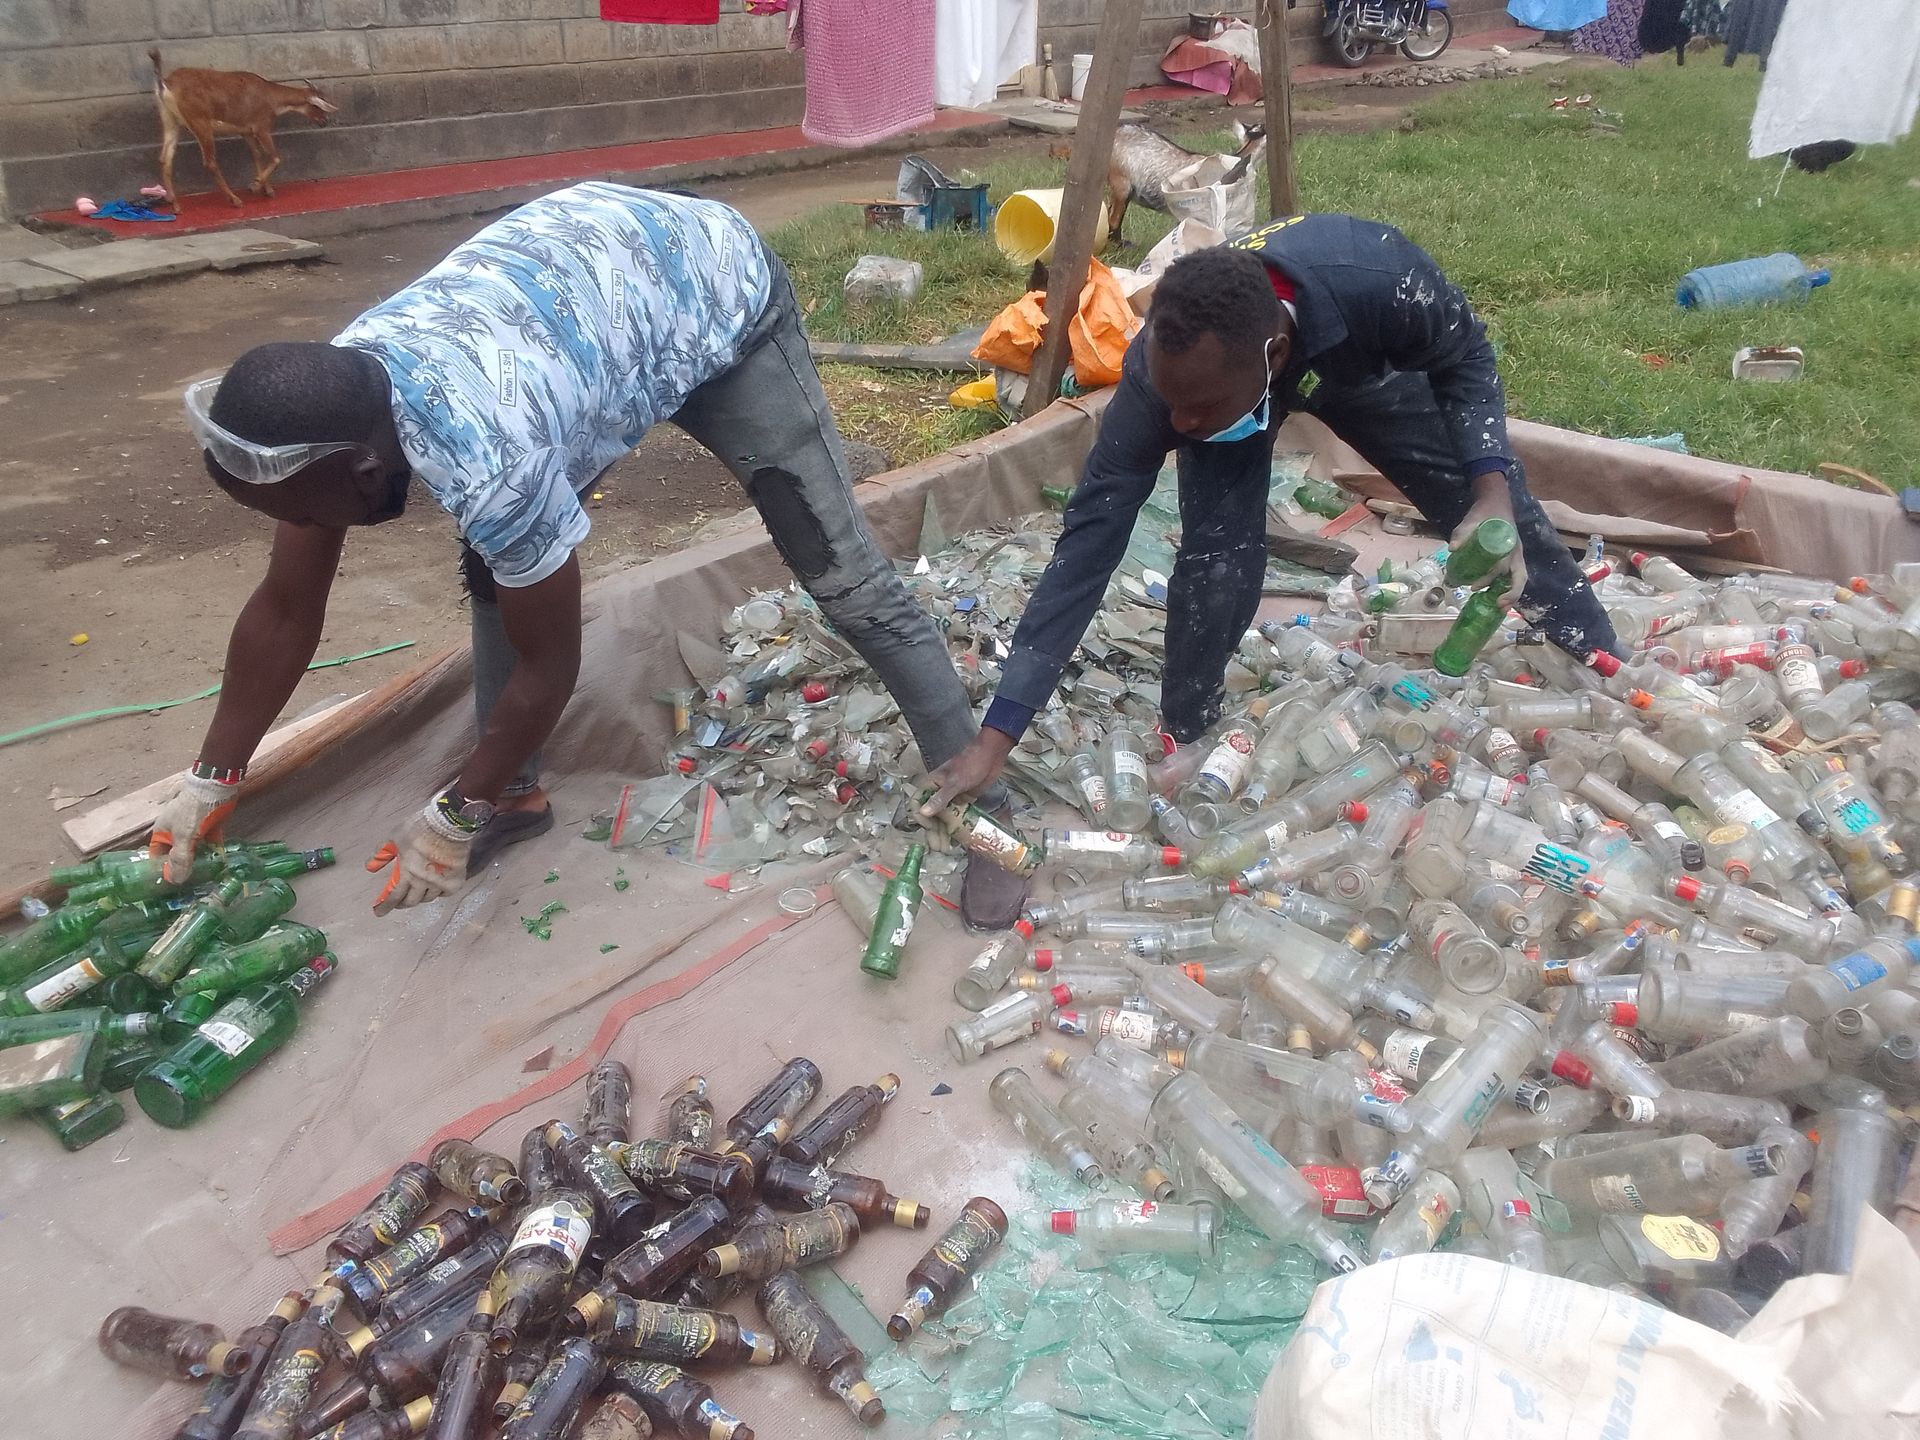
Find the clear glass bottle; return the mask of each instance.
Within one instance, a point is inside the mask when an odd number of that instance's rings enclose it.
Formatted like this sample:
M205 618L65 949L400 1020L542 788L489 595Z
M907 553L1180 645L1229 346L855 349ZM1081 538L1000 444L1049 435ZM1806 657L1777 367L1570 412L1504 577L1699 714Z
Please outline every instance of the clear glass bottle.
M1065 766L1066 775L1076 795L1083 815L1095 826L1108 824L1110 805L1109 791L1103 771L1090 746L1079 750L1069 757Z
M1101 747L1102 770L1107 789L1108 806L1107 823L1114 829L1135 834L1145 828L1151 817L1149 802L1151 788L1148 779L1146 752L1135 729L1123 722L1110 727Z
M978 952L956 978L953 988L954 1000L964 1008L976 1012L986 1009L1006 987L1008 981L1029 958L1029 943L1036 929L1030 920L1021 919L1009 930L993 938Z
M980 1058L989 1051L1038 1033L1047 1009L1038 996L1021 991L1004 996L974 1016L954 1021L947 1027L946 1036L949 1051L957 1062L964 1063Z
M1131 1254L1164 1254L1210 1261L1215 1252L1220 1218L1213 1206L1102 1199L1086 1210L1054 1210L1050 1216L1051 1232L1075 1236L1077 1243L1076 1264L1081 1270L1101 1268L1116 1256Z
M1668 1059L1655 1066L1655 1073L1671 1087L1750 1096L1770 1096L1821 1080L1828 1072L1827 1060L1817 1051L1817 1037L1805 1019L1790 1015L1736 1032Z
M1490 993L1500 988L1507 978L1507 965L1502 951L1461 909L1447 901L1427 899L1416 902L1408 918L1407 934L1435 964L1450 985L1464 993L1474 995Z
M1363 1110L1361 1094L1349 1076L1324 1062L1217 1034L1204 1034L1185 1046L1168 1049L1167 1064L1200 1075L1215 1092L1244 1114L1272 1116L1283 1113L1318 1130L1331 1130ZM1391 1105L1365 1106L1366 1118L1389 1130L1399 1117Z
M1807 1021L1819 1023L1842 1007L1861 1003L1880 992L1904 986L1920 956L1920 939L1900 940L1886 937L1869 940L1863 947L1793 979L1787 995L1786 1010Z
M1305 877L1326 870L1349 852L1358 839L1358 830L1352 823L1340 822L1324 830L1303 834L1268 849L1264 856L1245 868L1240 879L1250 888L1269 889L1292 884ZM1209 873L1202 862L1194 867L1202 873ZM1241 858L1237 850L1231 858Z
M1379 1223L1371 1239L1370 1249L1375 1263L1431 1251L1460 1212L1462 1203L1458 1187L1442 1170L1430 1170L1417 1179Z
M1762 1143L1724 1150L1703 1136L1683 1134L1585 1154L1554 1158L1534 1174L1535 1184L1558 1199L1576 1218L1628 1213L1700 1216L1715 1215L1729 1190L1746 1180L1779 1174L1787 1162L1783 1148Z
M1815 1147L1809 1139L1785 1123L1765 1126L1754 1137L1754 1143L1781 1151L1782 1162L1777 1174L1744 1181L1731 1187L1722 1198L1719 1207L1722 1239L1730 1253L1737 1258L1757 1242L1777 1233L1800 1185L1813 1165Z
M1669 1043L1696 1044L1730 1034L1786 1013L1786 998L1791 983L1778 977L1706 974L1650 969L1638 977L1635 1027L1650 1038Z
M1814 1121L1820 1138L1815 1154L1811 1186L1812 1205L1806 1219L1805 1274L1847 1274L1852 1270L1860 1218L1867 1207L1886 1213L1890 1208L1898 1171L1899 1126L1885 1113L1855 1109L1837 1109L1823 1112Z

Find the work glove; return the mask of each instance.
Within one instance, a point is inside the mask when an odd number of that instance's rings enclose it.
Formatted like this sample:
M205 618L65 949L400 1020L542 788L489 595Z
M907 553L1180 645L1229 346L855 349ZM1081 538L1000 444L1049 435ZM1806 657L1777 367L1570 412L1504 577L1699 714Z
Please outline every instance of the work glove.
M466 882L469 851L477 831L463 829L441 813L436 798L409 822L397 841L387 841L366 864L367 871L376 873L391 866L391 871L373 904L374 913L384 916L394 909L428 903L453 892Z
M238 781L223 781L198 776L189 771L181 776L178 791L159 808L151 834L149 854L168 857L162 871L169 884L184 883L190 874L197 848L204 843L218 843L224 839L224 827L238 799Z
M1498 481L1497 485L1489 483L1451 535L1449 544L1463 545L1483 521L1496 518L1518 525L1504 473L1492 472L1492 478ZM1508 604L1517 606L1528 584L1528 574L1522 547L1516 545L1504 567L1509 579L1506 595Z

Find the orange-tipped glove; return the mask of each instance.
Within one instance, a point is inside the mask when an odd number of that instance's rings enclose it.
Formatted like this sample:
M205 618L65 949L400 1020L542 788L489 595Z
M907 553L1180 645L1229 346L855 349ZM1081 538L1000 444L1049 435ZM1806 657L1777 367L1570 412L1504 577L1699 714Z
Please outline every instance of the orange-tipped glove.
M396 909L430 902L451 893L466 883L470 848L476 831L463 829L440 812L437 797L409 822L398 840L386 842L366 864L367 871L378 872L391 866L391 871L373 903L375 913L383 916Z
M149 851L154 856L167 856L164 875L170 884L184 883L190 873L198 846L204 843L220 843L224 838L224 827L237 802L238 783L207 778L188 771L181 776L180 789L160 807L151 834Z

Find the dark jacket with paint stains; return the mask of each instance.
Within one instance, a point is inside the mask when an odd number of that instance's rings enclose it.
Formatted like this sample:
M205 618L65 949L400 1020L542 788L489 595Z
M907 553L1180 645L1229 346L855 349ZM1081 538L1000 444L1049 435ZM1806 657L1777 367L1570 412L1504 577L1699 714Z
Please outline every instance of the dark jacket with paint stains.
M1023 614L987 724L1017 736L1049 698L1095 612L1125 550L1135 519L1169 453L1179 446L1189 459L1185 483L1205 487L1211 472L1223 476L1247 464L1249 446L1268 454L1285 411L1335 412L1342 398L1379 383L1390 372L1424 372L1453 436L1464 486L1469 476L1511 465L1503 394L1485 329L1463 294L1428 255L1391 226L1339 214L1299 216L1261 228L1235 244L1256 252L1294 285L1297 329L1292 356L1272 387L1275 413L1266 431L1243 441L1214 445L1179 435L1170 424L1168 408L1146 378L1144 329L1127 351L1122 377L1109 400L1052 559Z

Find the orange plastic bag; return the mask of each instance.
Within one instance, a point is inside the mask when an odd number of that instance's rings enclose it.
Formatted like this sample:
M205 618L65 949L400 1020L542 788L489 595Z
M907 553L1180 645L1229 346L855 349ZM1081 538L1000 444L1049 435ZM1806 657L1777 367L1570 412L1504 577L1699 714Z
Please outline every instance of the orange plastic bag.
M1093 258L1070 330L1071 357L1076 381L1083 391L1113 385L1120 379L1122 361L1127 345L1143 324L1131 308L1117 278L1105 263Z
M1045 293L1032 290L994 316L972 353L973 358L1023 375L1029 372L1033 357L1041 344L1045 323Z

